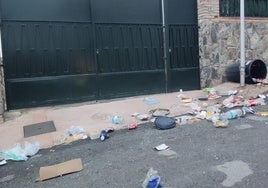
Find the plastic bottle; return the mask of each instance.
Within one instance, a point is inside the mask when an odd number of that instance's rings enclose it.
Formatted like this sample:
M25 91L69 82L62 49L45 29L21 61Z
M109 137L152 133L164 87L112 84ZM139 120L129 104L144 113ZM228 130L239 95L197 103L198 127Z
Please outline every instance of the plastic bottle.
M230 110L226 112L221 114L219 119L222 120L226 120L233 119L243 116L245 116L246 112L244 109L232 109L234 110Z
M222 104L225 106L231 106L233 102L234 103L238 101L237 100L232 94L231 96L227 98L224 100L223 100Z

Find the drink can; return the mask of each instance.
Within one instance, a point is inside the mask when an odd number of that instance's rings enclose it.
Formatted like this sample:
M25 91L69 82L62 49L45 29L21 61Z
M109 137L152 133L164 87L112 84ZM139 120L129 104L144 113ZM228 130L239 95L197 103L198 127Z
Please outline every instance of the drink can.
M107 138L107 132L104 130L102 130L100 134L100 140L103 141Z
M136 129L137 128L137 124L135 123L131 123L133 124L129 124L128 127L129 130Z

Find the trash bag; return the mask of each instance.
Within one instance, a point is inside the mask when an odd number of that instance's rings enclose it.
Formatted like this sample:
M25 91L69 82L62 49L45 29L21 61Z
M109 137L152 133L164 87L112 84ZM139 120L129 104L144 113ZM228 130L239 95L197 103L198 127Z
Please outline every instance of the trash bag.
M39 142L35 142L31 144L32 143L26 142L24 144L24 150L26 154L27 157L32 156L34 156L37 152L38 154L38 152L40 148L40 144Z
M176 120L173 118L161 116L160 116L158 117L157 117L155 121L154 122L154 123L156 127L157 128L162 130L174 128L176 125Z
M24 148L22 148L20 143L16 144L12 149L8 150L4 150L1 152L3 159L8 160L21 161L25 161L27 160L29 156L33 156L34 155L39 151L40 147L39 141L32 144L30 143L25 141L24 146Z
M8 150L3 150L1 153L3 158L6 160L23 161L25 161L29 158L27 157L25 152L21 146L21 144L16 144L12 149Z

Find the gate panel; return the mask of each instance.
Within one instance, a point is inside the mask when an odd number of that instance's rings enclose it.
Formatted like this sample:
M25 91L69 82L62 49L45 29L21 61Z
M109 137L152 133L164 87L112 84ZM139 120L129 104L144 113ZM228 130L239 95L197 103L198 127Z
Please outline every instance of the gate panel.
M97 24L96 27L97 51L97 59L99 71L100 97L102 98L140 94L160 92L164 92L164 67L162 57L163 57L162 36L162 30L161 26L155 25L118 24Z
M45 0L26 0L22 1L18 0L1 0L3 54L6 86L7 101L8 109L21 108L35 106L41 106L51 104L57 104L96 99L98 91L96 85L96 66L95 62L93 29L91 21L90 1L86 0Z
M91 0L92 10L92 17L96 23L111 23L144 24L161 24L161 5L160 0L104 0Z
M1 14L3 19L13 20L30 21L75 21L73 22L80 21L87 21L91 20L90 4L90 0L1 0L2 10Z
M92 33L92 25L88 23L39 22L29 22L3 21L3 51L5 66L6 87L8 106L10 109L31 106L37 106L46 104L65 103L83 100L95 99L97 94L96 83L96 78L94 60L94 53Z
M96 45L98 70L99 88L99 98L110 98L143 94L156 93L160 93L165 91L163 53L163 40L161 22L161 6L160 1L150 0L92 0L92 16L95 23L96 30Z
M169 64L170 62L169 71L169 91L177 91L180 89L188 90L200 88L200 77L199 72L198 35L197 12L197 0L190 0L186 1L182 0L168 0L168 10L167 14L169 33ZM178 12L177 7L183 7Z

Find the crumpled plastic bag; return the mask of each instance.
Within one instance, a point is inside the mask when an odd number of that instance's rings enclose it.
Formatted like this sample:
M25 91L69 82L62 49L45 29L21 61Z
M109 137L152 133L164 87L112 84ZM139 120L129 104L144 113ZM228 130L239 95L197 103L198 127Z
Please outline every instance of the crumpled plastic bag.
M25 161L29 158L28 157L35 155L39 150L40 148L40 143L38 142L36 142L32 144L26 141L25 141L24 145L24 149L19 142L12 149L8 150L2 150L1 154L3 159L8 160L21 161Z
M64 137L63 142L68 143L78 140L83 139L89 138L88 137L85 131L82 127L78 126L72 126L66 131L68 135Z
M161 180L160 176L159 176L157 171L152 168L151 167L147 173L146 177L142 185L143 188L161 188L163 186Z
M70 129L67 130L68 135L71 136L77 134L84 134L85 133L84 129L79 126L71 126Z

